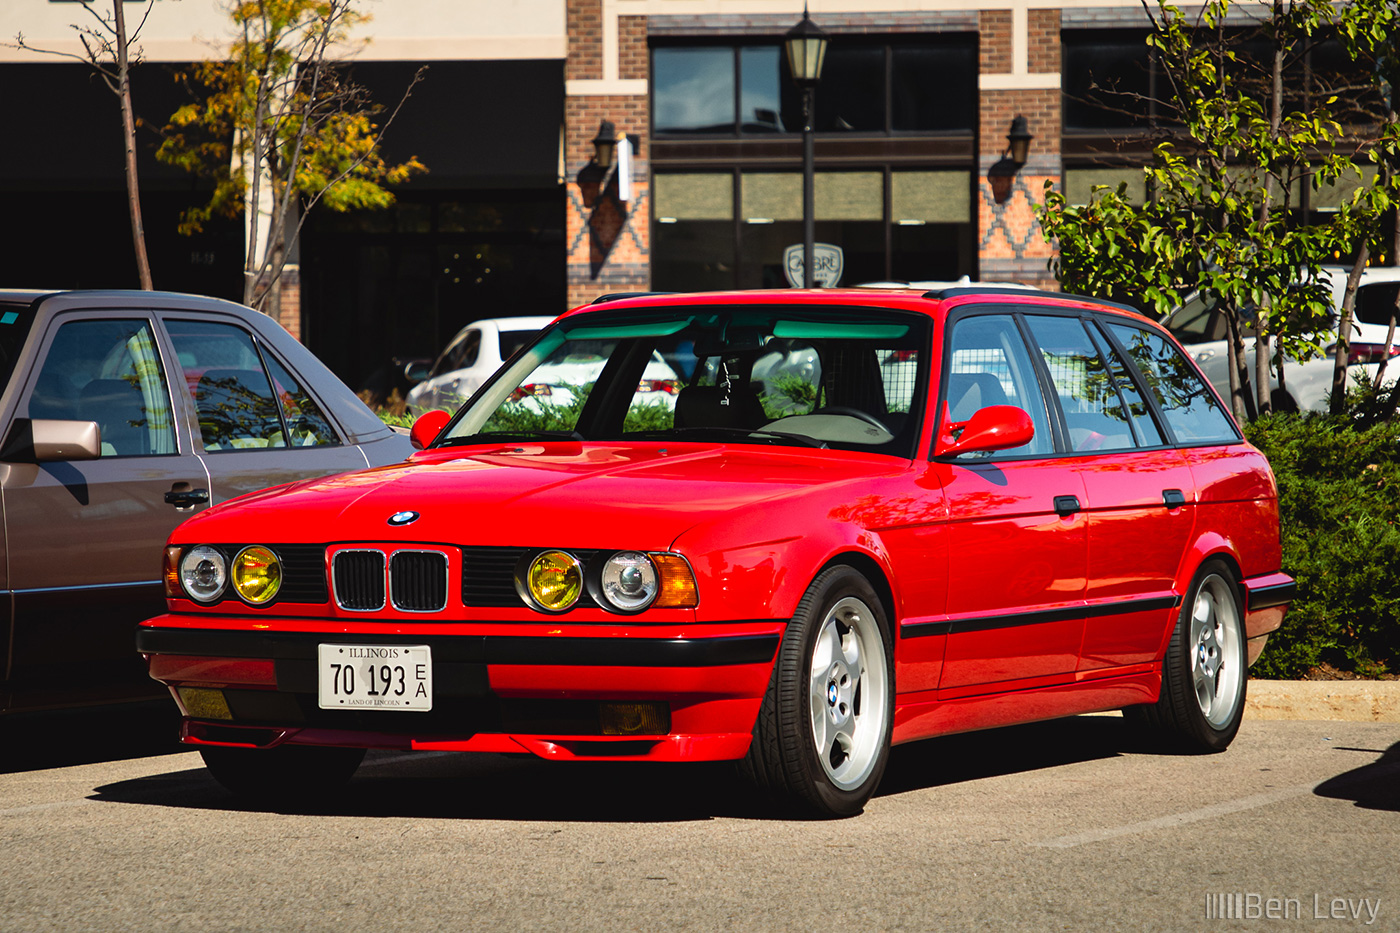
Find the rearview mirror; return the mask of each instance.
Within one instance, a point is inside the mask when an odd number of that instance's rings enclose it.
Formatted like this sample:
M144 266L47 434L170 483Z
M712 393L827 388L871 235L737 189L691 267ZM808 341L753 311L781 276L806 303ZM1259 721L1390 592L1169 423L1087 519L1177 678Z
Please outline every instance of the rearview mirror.
M410 441L415 449L422 450L429 446L450 419L449 413L440 409L436 409L427 412L415 420L410 430Z
M939 436L935 456L953 456L962 453L1010 449L1028 444L1034 438L1034 426L1028 413L1019 407L1008 405L995 405L978 410L966 422L945 424ZM959 428L962 433L954 435Z

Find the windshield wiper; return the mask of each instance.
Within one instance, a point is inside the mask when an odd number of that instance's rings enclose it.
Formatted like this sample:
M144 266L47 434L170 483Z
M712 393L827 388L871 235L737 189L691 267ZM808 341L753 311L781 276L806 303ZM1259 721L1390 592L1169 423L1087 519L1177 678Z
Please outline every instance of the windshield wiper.
M486 432L446 439L440 446L460 446L501 442L505 443L535 440L559 441L564 440L584 441L584 436L576 431L506 431L504 432Z
M820 449L827 449L827 442L805 435L794 433L726 426L695 426L625 433L624 439L653 439L664 440L673 438L677 435L692 434L717 434L744 438L775 439L794 442L804 446Z

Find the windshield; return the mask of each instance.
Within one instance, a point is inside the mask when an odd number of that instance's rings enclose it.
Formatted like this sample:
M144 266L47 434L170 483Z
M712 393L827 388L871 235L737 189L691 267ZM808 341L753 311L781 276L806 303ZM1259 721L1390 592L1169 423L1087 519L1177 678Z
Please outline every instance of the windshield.
M588 313L563 320L493 379L457 417L439 444L449 445L550 438L593 440L679 441L684 440L865 450L911 458L917 438L927 382L928 320L924 315L880 309L777 306L687 307Z

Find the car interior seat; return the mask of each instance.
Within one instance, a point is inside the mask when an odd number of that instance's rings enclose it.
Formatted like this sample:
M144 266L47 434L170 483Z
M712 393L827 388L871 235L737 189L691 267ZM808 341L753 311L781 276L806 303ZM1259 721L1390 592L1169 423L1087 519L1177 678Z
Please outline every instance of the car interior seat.
M964 422L980 409L996 405L1005 405L1008 401L1004 390L994 374L985 372L970 373L951 373L948 378L948 404L951 422Z

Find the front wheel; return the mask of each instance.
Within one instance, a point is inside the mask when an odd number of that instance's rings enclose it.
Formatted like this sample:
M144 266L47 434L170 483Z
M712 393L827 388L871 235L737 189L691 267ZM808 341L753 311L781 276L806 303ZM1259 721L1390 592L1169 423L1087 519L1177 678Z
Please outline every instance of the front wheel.
M284 803L304 802L337 790L349 781L365 755L365 749L303 746L281 746L267 749L209 747L199 749L205 764L215 780L235 795L263 802Z
M868 581L851 567L836 566L821 573L807 591L785 633L756 725L752 744L740 770L753 784L801 809L825 816L847 816L860 812L877 787L887 763L892 725L894 688L889 629L881 604Z
M1193 751L1221 751L1230 745L1240 726L1244 710L1247 678L1246 648L1241 599L1231 571L1219 561L1209 561L1201 567L1184 601L1164 659L1162 688L1158 702L1152 706L1131 708L1136 716Z

